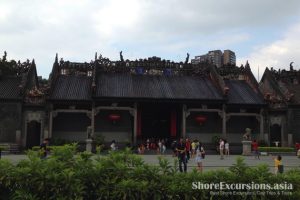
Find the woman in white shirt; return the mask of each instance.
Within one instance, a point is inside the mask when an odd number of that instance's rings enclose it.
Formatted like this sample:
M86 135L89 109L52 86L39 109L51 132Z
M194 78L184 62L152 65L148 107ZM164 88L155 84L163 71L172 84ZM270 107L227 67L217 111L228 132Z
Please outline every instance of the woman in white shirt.
M225 155L228 156L229 156L229 144L225 139Z
M203 147L201 143L199 143L199 144L196 148L196 155L195 160L197 164L197 170L200 172L204 171L203 170L203 166L202 162L204 158L205 152Z

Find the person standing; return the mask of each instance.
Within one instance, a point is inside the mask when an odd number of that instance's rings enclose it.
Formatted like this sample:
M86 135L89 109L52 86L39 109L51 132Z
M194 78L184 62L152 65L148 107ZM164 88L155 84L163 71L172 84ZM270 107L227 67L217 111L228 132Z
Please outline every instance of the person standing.
M197 164L197 170L200 172L204 171L203 170L203 166L202 162L204 158L205 152L203 147L201 143L196 147L196 151L195 160Z
M179 163L179 168L180 172L184 172L182 171L184 170L185 173L187 170L187 164L186 160L187 162L186 155L186 144L184 143L182 138L180 138L180 140L178 144L177 145L176 149L178 157ZM182 168L182 164L184 165L184 169L183 169Z
M174 140L171 145L171 146L173 153L173 157L176 157L177 155L177 149L176 151L177 146L177 142L178 141Z
M190 158L191 144L190 140L188 139L190 138L187 138L185 143L186 147L186 152L187 162Z
M47 157L48 153L48 148L49 140L47 137L46 140L45 138L40 146L40 149L42 153L41 158L41 159L45 159Z
M256 140L253 140L252 145L252 150L254 154L254 157L260 159L259 154L258 148L258 144Z
M220 155L220 159L224 159L224 140L222 139L220 139L219 145Z
M283 171L282 158L279 154L274 160L274 171L275 175L279 173L277 172L282 173L283 173Z
M229 156L229 144L227 140L225 140L224 144L225 142L225 155L228 156Z
M158 142L157 146L158 144L157 150L157 154L161 154L162 152L162 142L159 138Z
M166 145L164 141L162 141L162 154L165 154L166 149Z
M196 154L196 143L194 139L193 142L191 144L191 157L194 158Z
M115 140L112 141L110 146L112 151L116 151L117 148Z

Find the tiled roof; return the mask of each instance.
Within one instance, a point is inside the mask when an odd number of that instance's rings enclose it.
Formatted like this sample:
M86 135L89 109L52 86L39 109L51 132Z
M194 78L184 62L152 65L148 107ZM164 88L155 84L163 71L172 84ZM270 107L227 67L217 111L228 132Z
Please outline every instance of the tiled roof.
M245 81L241 80L225 80L225 84L229 87L228 100L228 104L253 104L251 105L258 104L264 104L264 101L262 96L260 93L256 93Z
M98 75L97 89L95 96L99 98L103 97L114 98L130 98L153 99L179 99L202 100L224 100L221 94L208 78L204 78L195 76L165 76L143 75L124 74L118 73L102 73Z
M53 87L52 93L50 95L50 99L55 100L91 100L91 81L92 81L91 77L79 75L74 75L70 76L64 75L60 75L57 79L54 86Z
M21 82L21 77L1 77L0 80L0 99L20 99L21 97L19 90L19 86Z

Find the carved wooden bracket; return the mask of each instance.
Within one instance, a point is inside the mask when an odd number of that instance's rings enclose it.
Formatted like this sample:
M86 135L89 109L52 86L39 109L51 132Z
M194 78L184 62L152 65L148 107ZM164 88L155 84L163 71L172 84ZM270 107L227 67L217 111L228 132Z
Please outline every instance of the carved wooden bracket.
M259 123L261 120L261 116L259 115L257 115L256 118Z
M86 114L88 118L92 119L92 112L87 112Z
M218 114L220 117L221 118L223 119L223 112L221 111L219 111Z
M226 121L227 121L232 117L230 115L226 115Z
M55 118L57 116L58 112L54 111L52 111L52 117Z
M130 115L134 116L135 115L135 111L133 110L129 110Z
M188 118L190 114L190 111L185 111L185 117Z

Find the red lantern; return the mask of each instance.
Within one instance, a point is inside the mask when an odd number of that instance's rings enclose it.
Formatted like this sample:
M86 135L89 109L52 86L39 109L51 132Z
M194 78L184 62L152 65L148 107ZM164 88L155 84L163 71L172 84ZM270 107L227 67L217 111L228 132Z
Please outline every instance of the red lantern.
M121 117L119 114L111 114L108 116L109 120L110 120L114 122L119 121Z
M205 122L206 122L207 118L204 116L199 115L195 117L195 121L201 125Z

